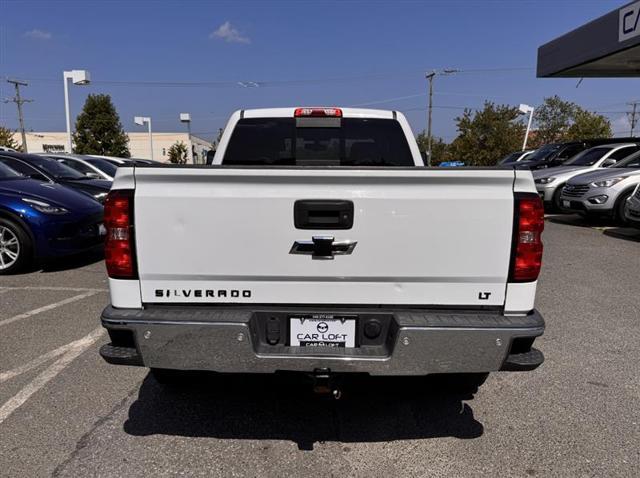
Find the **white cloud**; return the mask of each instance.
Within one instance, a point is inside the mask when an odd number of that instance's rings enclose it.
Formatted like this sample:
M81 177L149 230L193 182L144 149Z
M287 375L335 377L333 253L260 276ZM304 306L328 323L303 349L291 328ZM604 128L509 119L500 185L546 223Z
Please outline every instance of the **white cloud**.
M247 44L251 43L251 39L248 37L241 34L237 29L233 27L229 21L227 21L221 25L214 31L210 33L209 38L218 38L222 39L227 42L236 43L242 43Z
M25 32L23 36L34 39L41 40L49 40L52 38L52 34L50 32L38 29L35 29Z

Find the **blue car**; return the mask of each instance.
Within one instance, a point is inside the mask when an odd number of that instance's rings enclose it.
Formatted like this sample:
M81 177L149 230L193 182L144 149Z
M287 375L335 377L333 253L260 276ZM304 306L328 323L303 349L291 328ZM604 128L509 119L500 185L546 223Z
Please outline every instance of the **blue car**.
M0 275L14 273L28 266L32 261L74 254L102 246L106 232L103 223L103 206L87 195L60 185L27 178L0 162Z

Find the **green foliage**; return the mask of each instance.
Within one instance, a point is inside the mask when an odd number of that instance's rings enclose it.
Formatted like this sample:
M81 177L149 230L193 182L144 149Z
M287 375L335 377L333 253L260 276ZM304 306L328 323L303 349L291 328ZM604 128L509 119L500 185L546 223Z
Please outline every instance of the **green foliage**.
M168 152L169 162L177 164L186 164L188 157L188 151L187 146L184 142L180 141L174 144L169 148Z
M18 142L13 138L13 131L3 126L0 126L0 146L8 147L17 151L21 151L22 149Z
M612 137L612 132L609 120L603 116L586 110L572 102L565 101L556 95L545 99L542 105L537 108L534 115L536 130L531 142L531 146L538 146L549 143L592 138L601 137Z
M95 154L130 158L130 152L128 148L128 137L124 131L118 115L109 95L97 94L88 96L82 111L77 119L73 139L75 145L74 152L81 154Z
M432 137L432 152L431 165L436 166L442 162L449 160L448 150L449 146L441 137ZM416 140L419 150L426 153L428 149L428 138L425 131L423 131L416 136Z
M574 115L574 120L572 125L568 128L566 138L568 140L574 140L596 138L607 138L612 137L612 131L610 121L602 115L590 112L578 107Z
M456 160L463 161L467 165L486 166L495 165L499 159L512 152L520 149L525 133L525 127L521 121L517 121L520 117L518 108L505 105L496 105L492 102L485 101L483 109L475 111L466 108L463 115L455 119L459 136L451 143L447 153L449 160Z

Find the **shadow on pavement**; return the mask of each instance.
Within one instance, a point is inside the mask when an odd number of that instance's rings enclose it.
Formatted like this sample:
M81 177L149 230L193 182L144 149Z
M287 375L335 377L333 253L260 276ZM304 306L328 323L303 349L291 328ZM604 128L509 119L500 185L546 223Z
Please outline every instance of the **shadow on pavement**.
M102 261L104 258L104 253L101 247L99 250L92 251L81 254L48 260L39 264L35 265L34 270L46 273L55 272L59 272L83 267Z
M633 228L614 228L603 231L603 233L608 236L630 241L635 242L640 242L640 230Z
M598 227L616 227L617 225L613 219L602 217L583 216L578 214L566 214L562 215L558 215L548 216L545 220L557 224L591 228Z
M586 217L576 214L570 215L555 215L546 217L546 220L556 224L568 225L580 227L593 228L601 228L604 235L634 242L640 242L640 230L632 227L623 227L611 218L601 217Z
M472 408L462 401L472 399L473 395L447 394L431 389L426 378L352 376L343 382L343 397L339 400L315 396L311 393L309 385L302 375L238 376L221 376L202 374L185 384L168 387L159 385L150 375L143 381L138 398L130 407L128 420L124 424L125 433L141 436L157 434L226 439L245 439L292 440L303 450L312 450L314 443L327 441L350 442L383 442L396 440L453 437L467 439L480 437L483 433L483 425L474 418Z

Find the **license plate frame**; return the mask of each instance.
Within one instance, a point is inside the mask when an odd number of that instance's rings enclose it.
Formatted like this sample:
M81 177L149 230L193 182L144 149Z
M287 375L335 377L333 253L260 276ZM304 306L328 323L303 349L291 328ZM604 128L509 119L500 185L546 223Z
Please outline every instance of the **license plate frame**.
M358 346L357 333L358 317L353 315L327 314L290 314L288 318L289 333L288 342L290 346L295 347L314 349L333 348L355 348Z

